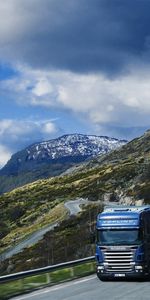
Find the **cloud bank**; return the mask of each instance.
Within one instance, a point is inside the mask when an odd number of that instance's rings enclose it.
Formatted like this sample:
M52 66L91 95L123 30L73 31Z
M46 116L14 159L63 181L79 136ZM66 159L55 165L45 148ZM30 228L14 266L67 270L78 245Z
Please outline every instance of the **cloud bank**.
M6 0L1 3L0 18L0 54L1 58L26 63L34 68L42 68L62 70L67 70L78 73L95 72L101 71L109 76L115 76L116 74L128 71L128 67L131 63L134 64L140 63L141 59L145 63L149 63L150 37L149 15L150 7L150 2L146 0L139 1L121 0L110 1L108 0L97 0L93 1L89 0L28 0L24 1L16 0Z
M77 124L81 120L85 127L91 128L90 133L101 135L105 134L130 139L145 129L149 127L150 101L150 21L149 17L150 7L150 0L117 0L113 1L107 0L15 0L6 0L0 2L0 70L2 74L0 78L0 99L8 99L18 107L31 108L32 116L38 107L46 109L48 113L55 110L62 113L62 118L67 111L69 116L76 116ZM3 161L16 149L15 145L21 148L32 142L54 137L61 131L56 121L48 120L41 116L41 120L35 117L30 120L5 116L0 120L0 142ZM7 156L3 155L6 149Z
M150 73L144 70L139 70L135 73L132 69L129 74L112 79L103 75L102 73L96 74L80 74L64 71L46 71L36 70L21 67L18 71L20 76L0 82L0 86L2 93L10 93L12 98L20 105L26 105L34 107L39 106L47 107L50 111L51 107L70 111L82 118L84 117L93 124L101 124L112 123L128 127L133 125L136 126L146 126L149 124L150 104L149 98L150 90Z

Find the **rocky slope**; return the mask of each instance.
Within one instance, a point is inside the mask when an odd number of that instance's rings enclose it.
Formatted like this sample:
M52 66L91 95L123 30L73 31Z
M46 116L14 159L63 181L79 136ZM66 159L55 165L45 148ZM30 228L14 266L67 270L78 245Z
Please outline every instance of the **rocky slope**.
M56 139L39 143L32 145L21 151L16 153L12 157L4 167L0 171L0 193L8 191L16 187L36 180L42 178L46 178L60 174L72 166L84 161L88 158L107 153L125 144L126 141L107 137L87 135L77 134L70 135L65 135Z

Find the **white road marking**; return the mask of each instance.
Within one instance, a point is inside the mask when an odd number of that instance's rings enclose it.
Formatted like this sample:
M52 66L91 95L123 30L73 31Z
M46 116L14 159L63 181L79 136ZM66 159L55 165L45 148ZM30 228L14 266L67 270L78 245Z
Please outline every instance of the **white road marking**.
M69 287L69 286L78 284L92 280L96 278L96 276L94 275L91 276L87 278L81 279L79 279L75 281L71 281L67 283L58 285L58 286L51 287L43 290L43 291L38 290L37 292L33 292L32 294L18 297L12 298L15 300L15 299L18 300L28 299L34 297L38 295L38 296L43 294L59 290L63 288Z

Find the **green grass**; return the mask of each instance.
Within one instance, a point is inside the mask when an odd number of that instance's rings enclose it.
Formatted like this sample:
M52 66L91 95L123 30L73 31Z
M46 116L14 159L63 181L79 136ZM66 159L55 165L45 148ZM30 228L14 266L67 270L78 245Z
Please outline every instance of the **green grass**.
M23 279L16 280L12 282L9 283L5 283L1 284L0 289L0 299L3 300L9 299L10 297L30 291L36 289L40 287L46 286L50 284L57 284L57 283L70 280L74 278L81 277L91 274L95 272L95 262L89 262L91 263L87 263L77 266L73 268L62 269L54 272L44 274L35 276L27 277Z
M74 267L74 276L76 277L80 276L79 277L82 275L87 275L93 273L95 270L95 262L91 262L84 265L81 265Z
M21 280L19 280L9 283L1 284L0 289L0 298L1 300L5 299L9 299L11 296L16 295L23 292L22 282L19 281Z
M53 272L50 276L51 282L56 283L58 282L67 280L71 278L71 269L63 269L65 270L61 270Z

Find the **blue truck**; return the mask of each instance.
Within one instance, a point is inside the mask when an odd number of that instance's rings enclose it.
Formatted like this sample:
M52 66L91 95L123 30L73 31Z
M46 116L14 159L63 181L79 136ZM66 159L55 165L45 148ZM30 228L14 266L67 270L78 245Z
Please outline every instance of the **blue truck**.
M144 278L150 275L150 206L119 206L113 207L105 207L103 212L98 214L97 218L96 227L96 260L97 264L96 268L97 276L102 280L106 280L116 278Z

